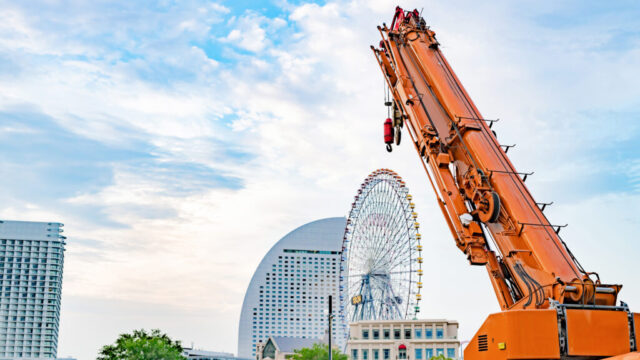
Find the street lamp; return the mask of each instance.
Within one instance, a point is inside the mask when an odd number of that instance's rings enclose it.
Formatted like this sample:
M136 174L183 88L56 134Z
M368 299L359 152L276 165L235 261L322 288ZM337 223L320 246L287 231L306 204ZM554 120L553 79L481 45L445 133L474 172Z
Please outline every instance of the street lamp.
M328 310L327 314L328 318L328 360L332 360L332 321L333 317L332 308L332 295L328 295Z

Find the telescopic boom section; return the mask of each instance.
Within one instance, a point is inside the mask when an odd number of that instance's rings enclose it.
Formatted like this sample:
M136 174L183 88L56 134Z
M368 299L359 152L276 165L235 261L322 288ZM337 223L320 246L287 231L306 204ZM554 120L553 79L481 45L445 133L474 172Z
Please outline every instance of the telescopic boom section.
M561 304L573 304L614 306L621 285L602 285L596 273L585 272L558 234L561 227L551 224L525 185L526 174L517 171L491 129L494 120L484 119L441 52L434 34L417 11L407 12L398 7L391 27L379 27L382 38L379 49L371 46L393 96L393 126L399 128L405 124L436 192L438 200L457 245L466 255L472 265L485 265L502 309L544 309L550 306L550 299Z

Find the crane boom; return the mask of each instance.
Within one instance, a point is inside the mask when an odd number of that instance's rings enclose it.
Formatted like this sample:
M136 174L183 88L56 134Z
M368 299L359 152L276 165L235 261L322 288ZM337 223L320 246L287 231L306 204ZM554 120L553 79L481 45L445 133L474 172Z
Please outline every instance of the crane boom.
M440 207L458 248L464 252L471 265L485 265L501 309L510 313L513 319L520 314L552 314L557 323L556 330L561 333L566 320L559 310L576 309L592 311L610 311L625 314L626 352L635 350L634 317L628 310L620 311L616 305L621 285L601 283L598 275L583 268L558 234L562 226L551 224L543 212L546 204L537 203L525 184L528 173L518 172L506 153L509 147L501 146L492 130L494 121L483 117L440 50L434 31L429 28L417 10L407 11L397 7L391 26L378 27L382 38L379 49L371 46L394 100L386 104L393 107L393 118L385 121L385 141L390 152L395 127L397 139L399 130L405 125L433 187ZM560 355L571 355L566 336L555 333ZM625 352L608 351L602 355L617 355Z

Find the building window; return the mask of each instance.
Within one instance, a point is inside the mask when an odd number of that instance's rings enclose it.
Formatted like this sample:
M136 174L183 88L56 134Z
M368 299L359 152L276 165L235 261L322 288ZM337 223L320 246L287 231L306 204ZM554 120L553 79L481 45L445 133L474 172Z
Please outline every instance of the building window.
M362 352L362 359L364 360L368 360L368 351L367 349L363 349Z
M368 340L369 338L369 330L362 330L362 339Z
M433 349L425 349L425 358L427 359L431 359L433 356Z
M404 338L407 339L411 339L411 329L405 329L404 332Z
M438 339L442 339L443 337L443 328L441 327L437 327L436 330L436 338Z
M383 338L386 339L390 339L390 330L388 329L383 329Z
M356 349L352 349L352 360L357 360L358 358L358 350Z
M399 339L401 338L401 334L400 329L394 329L394 339Z
M390 358L390 349L383 349L383 360L389 360Z
M455 358L455 349L451 348L447 349L447 357L452 358L452 359Z
M373 360L379 360L379 351L378 349L374 349L372 350L373 354Z
M415 329L415 338L417 339L421 339L422 337L422 329Z
M422 358L422 349L418 348L416 348L415 351L415 359L417 360L421 360Z
M372 332L373 338L374 340L378 340L379 338L379 331L378 329L374 329Z
M433 337L433 330L431 328L427 328L425 331L425 337L428 339L432 339Z
M444 355L444 349L442 348L437 348L436 351L436 356L443 355Z

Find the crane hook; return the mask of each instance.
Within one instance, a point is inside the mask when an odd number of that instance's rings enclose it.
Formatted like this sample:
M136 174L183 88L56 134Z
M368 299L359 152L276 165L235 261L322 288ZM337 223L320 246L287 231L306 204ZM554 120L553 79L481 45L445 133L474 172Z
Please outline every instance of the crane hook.
M384 123L384 141L386 144L386 148L388 152L392 151L391 143L392 145L394 141L394 132L392 120L389 118L387 118Z

